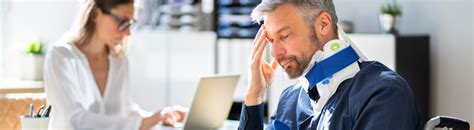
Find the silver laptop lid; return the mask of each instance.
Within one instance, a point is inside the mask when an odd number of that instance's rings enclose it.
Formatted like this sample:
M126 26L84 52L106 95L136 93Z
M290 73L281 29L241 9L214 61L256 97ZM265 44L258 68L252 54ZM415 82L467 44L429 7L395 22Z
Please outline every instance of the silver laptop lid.
M191 108L187 117L184 128L187 129L213 129L221 127L224 121L226 120L233 102L233 95L239 79L241 75L225 75L223 76L217 76L203 77L201 78L192 103Z

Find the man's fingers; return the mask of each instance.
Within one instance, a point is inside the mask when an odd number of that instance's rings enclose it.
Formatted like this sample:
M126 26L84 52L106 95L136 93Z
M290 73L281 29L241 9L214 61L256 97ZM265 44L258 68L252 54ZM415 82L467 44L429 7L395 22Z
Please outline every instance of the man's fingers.
M259 46L261 46L262 42L267 39L266 36L266 31L262 28L260 28L260 29L256 36L254 40L252 52L252 58L254 57L257 50L258 50Z
M271 64L271 68L274 69L276 69L278 65L278 62L274 59Z
M263 35L264 30L261 28L260 28L259 32L257 34L254 39L252 47L252 56L253 56L259 45L259 42L258 42L261 38Z
M266 62L266 61L262 59L261 61L264 62L263 69L264 67L264 71L267 71L265 72L270 71L271 71L275 70L278 65L279 64L275 61L272 61L270 64Z
M266 38L264 34L265 34L265 30L264 32L263 30L262 35L260 35L260 38L259 36L254 46L253 51L253 56L251 57L255 57L255 56L258 52L259 48L264 44L265 41L266 43Z
M258 39L257 38L261 36L261 35L264 30L264 28L260 28L258 31L256 36L253 42L255 44Z
M264 36L264 34L265 28L263 24L260 29L259 27L259 29L255 38L253 42L255 44L256 44L259 38L260 37Z
M265 39L264 38L262 42L261 40L261 44L262 45L258 46L258 48L253 59L255 62L261 62L263 53L265 48L266 48L267 43Z

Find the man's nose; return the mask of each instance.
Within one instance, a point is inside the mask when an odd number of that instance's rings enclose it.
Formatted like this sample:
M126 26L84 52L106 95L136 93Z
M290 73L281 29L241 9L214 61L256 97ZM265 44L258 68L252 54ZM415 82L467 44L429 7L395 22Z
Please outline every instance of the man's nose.
M271 49L272 56L276 59L278 59L278 57L284 56L286 52L286 51L283 46L276 41L276 43L275 41L272 45L271 43L272 47Z

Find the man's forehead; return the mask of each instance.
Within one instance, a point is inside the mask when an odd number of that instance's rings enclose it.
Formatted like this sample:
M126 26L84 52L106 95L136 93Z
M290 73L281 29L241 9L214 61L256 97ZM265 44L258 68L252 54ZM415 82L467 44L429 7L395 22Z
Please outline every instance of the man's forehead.
M266 25L265 26L265 30L266 28L267 32L272 33L280 33L291 28L292 27L288 24L278 24L273 26L269 25L270 26Z
M295 20L298 19L296 9L294 6L290 5L281 5L281 6L276 8L274 11L268 13L264 19L265 21L265 27L267 31L271 32L275 32L280 31L280 30L289 28L293 23L294 25Z

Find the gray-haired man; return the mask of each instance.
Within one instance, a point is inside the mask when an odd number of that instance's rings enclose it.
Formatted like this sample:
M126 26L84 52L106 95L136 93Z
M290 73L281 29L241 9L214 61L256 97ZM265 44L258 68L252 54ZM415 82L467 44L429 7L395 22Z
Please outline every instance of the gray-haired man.
M242 110L239 129L263 129L263 95L272 80L275 68L279 65L284 69L289 77L294 79L298 78L301 83L289 87L283 91L276 111L271 118L268 129L339 129L343 130L354 129L375 129L379 130L394 129L401 129L405 130L421 128L419 108L411 91L404 79L394 72L378 62L365 60L356 47L352 45L348 39L340 40L336 23L338 22L334 6L331 0L265 0L252 11L252 16L255 21L265 21L254 40L254 46L250 56L250 80L249 87ZM267 43L271 43L274 62L269 64L262 59L262 54Z

